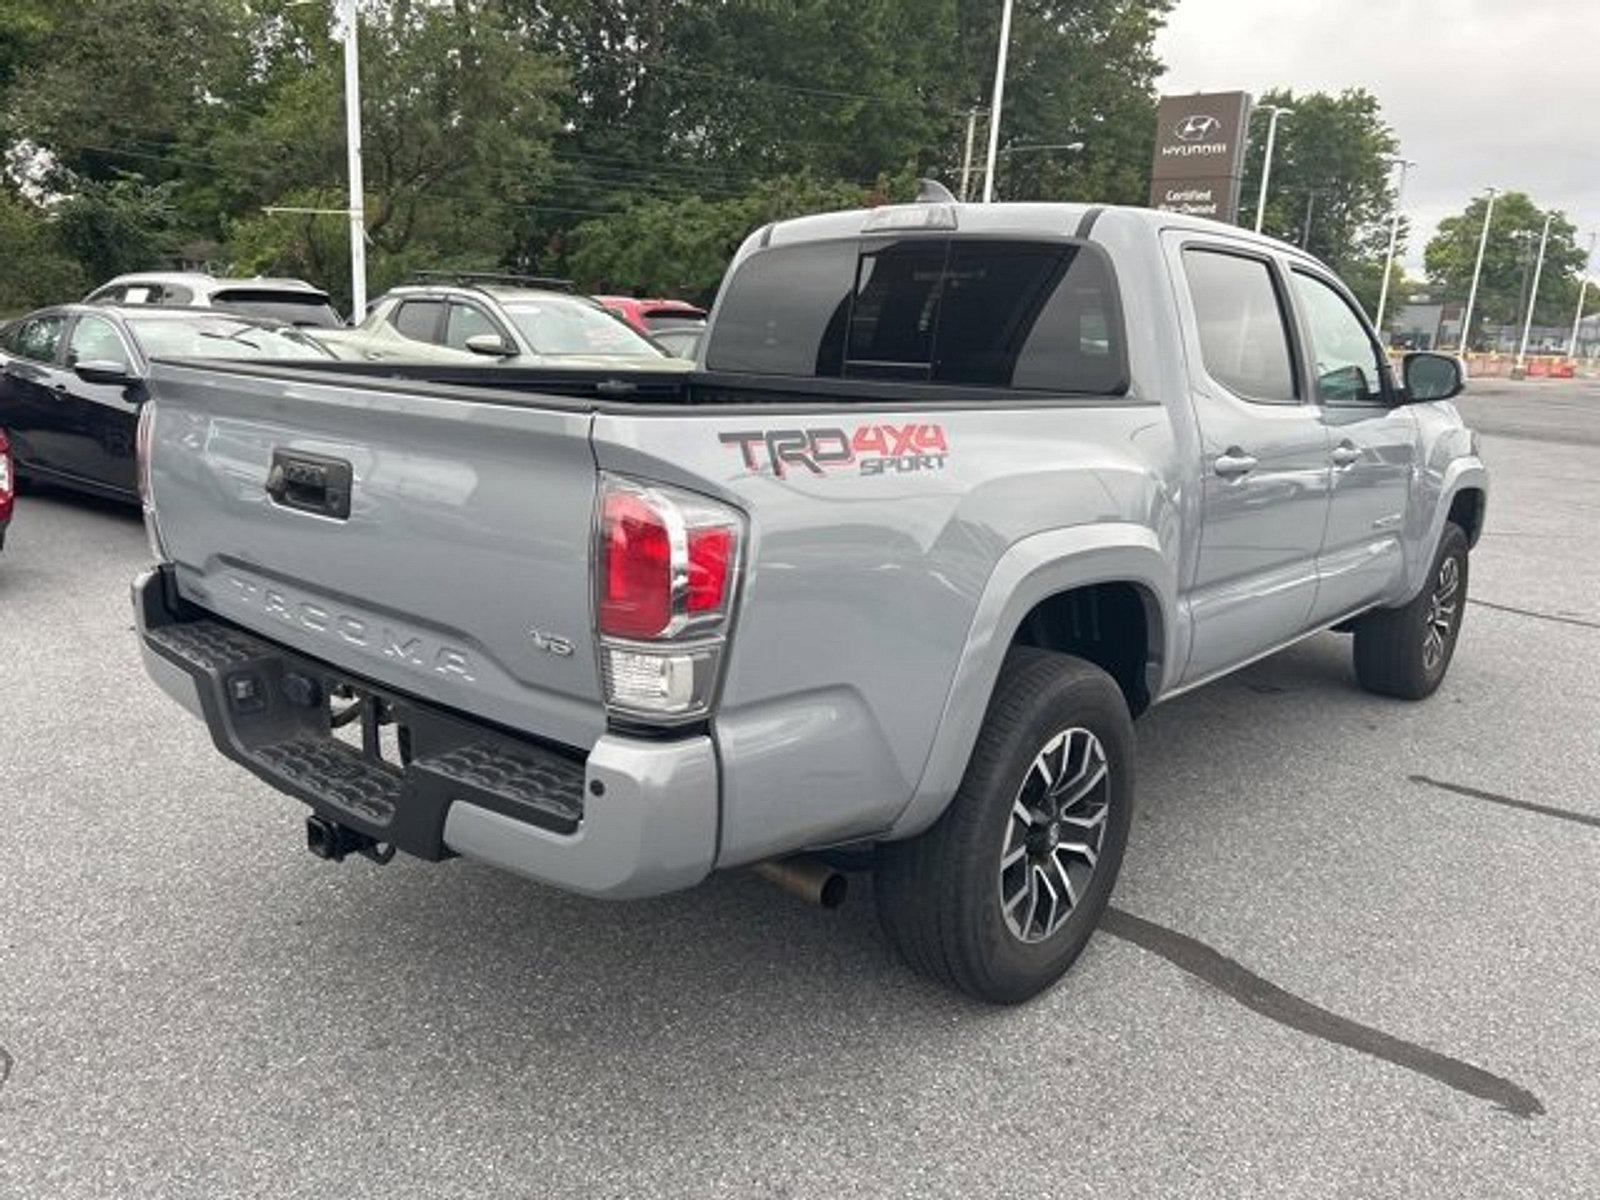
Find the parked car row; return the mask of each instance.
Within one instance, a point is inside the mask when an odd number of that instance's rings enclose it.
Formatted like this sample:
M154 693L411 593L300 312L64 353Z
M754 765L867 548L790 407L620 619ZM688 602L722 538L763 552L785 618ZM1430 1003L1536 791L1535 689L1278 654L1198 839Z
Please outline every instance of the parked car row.
M464 363L679 372L690 370L707 313L681 300L580 296L565 281L472 273L431 273L422 282L396 287L374 301L360 325L344 326L327 292L295 278L221 278L197 272L141 272L118 276L93 291L82 303L43 308L0 327L0 543L11 514L16 483L35 480L136 502L134 448L138 410L152 358L323 360Z

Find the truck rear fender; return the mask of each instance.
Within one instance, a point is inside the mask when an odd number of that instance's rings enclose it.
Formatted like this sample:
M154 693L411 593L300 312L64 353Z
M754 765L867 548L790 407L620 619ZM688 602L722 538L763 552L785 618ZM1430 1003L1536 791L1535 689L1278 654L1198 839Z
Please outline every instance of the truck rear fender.
M892 840L913 836L936 821L958 788L1007 653L1028 615L1049 598L1092 585L1123 584L1134 586L1144 603L1146 637L1145 688L1151 699L1160 696L1185 658L1176 613L1175 553L1163 550L1155 529L1121 522L1072 527L1035 534L1012 545L997 563L982 594L942 711L939 728L917 787L887 835Z

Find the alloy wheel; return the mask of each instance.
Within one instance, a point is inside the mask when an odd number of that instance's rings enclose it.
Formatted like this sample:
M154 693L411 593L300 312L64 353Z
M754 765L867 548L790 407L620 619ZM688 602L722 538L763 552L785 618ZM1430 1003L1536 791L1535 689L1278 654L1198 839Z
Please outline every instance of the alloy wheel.
M1045 941L1058 931L1086 894L1097 865L1105 833L1110 797L1110 771L1103 746L1090 730L1072 727L1055 734L1036 755L1008 813L999 866L999 898L1005 922L1012 935L1027 944Z

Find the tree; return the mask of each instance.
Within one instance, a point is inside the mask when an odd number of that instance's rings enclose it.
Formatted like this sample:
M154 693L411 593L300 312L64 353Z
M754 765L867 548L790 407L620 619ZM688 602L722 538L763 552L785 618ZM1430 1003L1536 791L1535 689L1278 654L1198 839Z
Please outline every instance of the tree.
M1377 98L1360 88L1334 95L1318 92L1296 95L1289 89L1274 89L1259 98L1241 193L1241 217L1253 222L1264 158L1266 129L1269 118L1265 105L1293 108L1279 119L1263 231L1304 246L1349 280L1369 312L1375 309L1395 198L1391 182L1391 162L1399 143L1382 116ZM1403 250L1404 240L1397 247L1397 257Z
M710 301L733 253L746 236L766 223L808 213L859 207L892 199L911 199L916 183L907 177L868 189L850 183L821 183L803 175L770 180L741 197L710 201L694 195L680 199L646 199L633 202L622 213L581 223L573 232L567 262L580 284L591 290L675 295Z
M0 262L7 264L7 269L0 272L0 316L12 316L59 300L81 296L88 288L87 278L76 262L60 245L56 223L35 205L7 189L0 189Z
M1481 331L1483 325L1515 325L1523 321L1545 215L1524 192L1510 191L1495 198L1474 312L1474 329ZM1443 219L1425 249L1425 265L1431 286L1448 299L1464 304L1469 293L1485 216L1486 198L1473 199L1463 213ZM1536 324L1560 325L1571 320L1577 300L1578 281L1587 257L1577 243L1575 225L1559 212L1552 218L1534 319Z

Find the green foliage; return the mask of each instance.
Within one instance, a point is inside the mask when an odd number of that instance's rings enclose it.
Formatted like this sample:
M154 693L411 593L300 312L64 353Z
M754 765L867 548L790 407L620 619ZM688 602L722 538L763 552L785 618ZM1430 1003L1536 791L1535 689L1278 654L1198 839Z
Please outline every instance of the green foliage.
M1480 332L1483 325L1517 324L1524 319L1533 269L1546 214L1525 193L1514 191L1495 197L1472 324ZM1425 249L1425 267L1436 294L1463 304L1468 295L1485 217L1486 197L1477 197L1460 214L1443 219ZM1587 255L1577 242L1575 225L1558 212L1552 220L1535 314L1535 324L1560 325L1571 320L1576 305L1580 276Z
M88 290L86 278L76 262L60 245L55 224L35 206L8 190L0 189L0 263L8 264L8 269L0 270L0 316L11 316L66 298L76 298Z
M158 266L170 258L177 244L172 198L174 184L148 185L137 175L105 181L74 181L74 191L56 206L59 243L96 283L121 273Z
M369 279L374 292L416 266L508 266L572 272L622 290L711 292L731 251L750 228L779 215L858 202L882 182L931 174L957 186L968 113L988 104L1000 5L979 0L362 0L360 30ZM266 213L267 207L345 208L342 47L329 29L330 0L95 0L0 0L0 138L24 195L13 243L45 257L69 252L91 284L113 269L165 266L181 244L218 242L231 269L304 275L347 301L348 223L342 215ZM1173 0L1018 0L1002 135L1011 147L1085 141L1082 155L1025 152L1006 156L998 184L1005 198L1142 201L1153 127L1154 35ZM976 156L981 163L986 126L980 114ZM57 271L31 272L67 287Z
M1336 95L1318 92L1299 94L1275 89L1258 98L1241 194L1241 222L1253 223L1259 189L1269 116L1264 105L1293 108L1279 119L1263 232L1302 245L1349 279L1369 312L1375 310L1394 200L1391 161L1399 142L1383 118L1378 100L1364 89L1351 89ZM1403 237L1396 255L1404 254Z
M652 199L635 202L619 214L587 221L574 229L568 263L579 284L593 291L678 296L706 301L712 297L731 256L746 236L768 222L810 213L853 208L894 199L909 200L915 193L915 181L905 177L869 189L846 183L822 183L804 175L779 178L760 185L748 195L714 202L693 196L677 200Z

